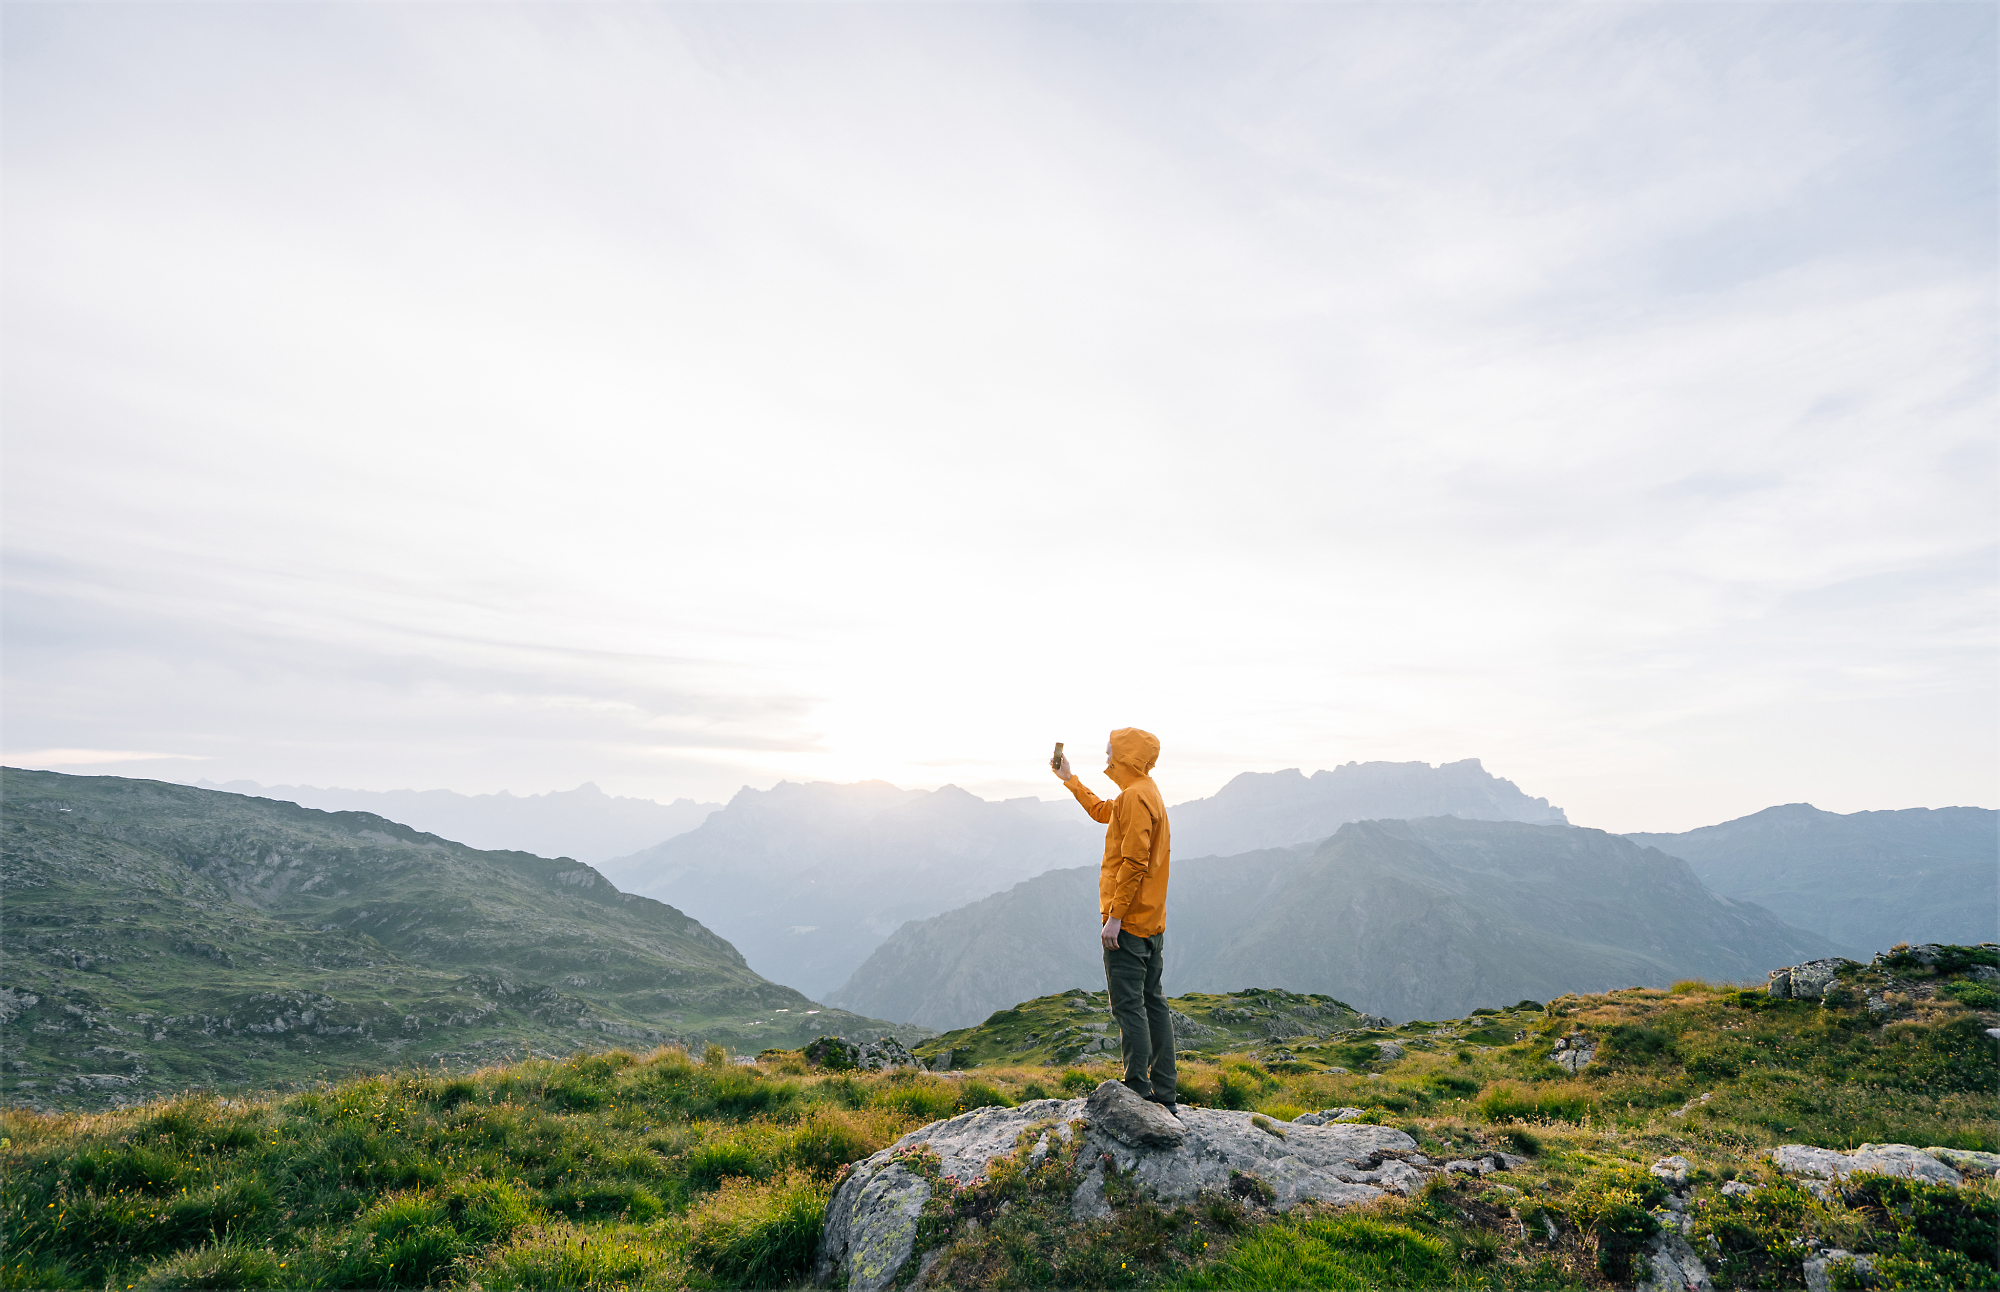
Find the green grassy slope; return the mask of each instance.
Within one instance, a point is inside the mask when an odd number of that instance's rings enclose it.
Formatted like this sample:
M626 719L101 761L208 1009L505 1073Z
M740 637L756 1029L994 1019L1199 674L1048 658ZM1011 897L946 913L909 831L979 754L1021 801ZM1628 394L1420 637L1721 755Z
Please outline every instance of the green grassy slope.
M1395 1029L1402 1056L1377 1053L1369 1072L1290 1071L1264 1059L1271 1045L1186 1063L1184 1098L1265 1113L1275 1127L1301 1110L1346 1103L1407 1131L1436 1160L1502 1150L1528 1159L1503 1175L1439 1177L1418 1196L1345 1212L1264 1212L1255 1185L1172 1210L1115 1190L1113 1218L1083 1225L1067 1218L1080 1167L1059 1153L994 1169L989 1182L933 1203L906 1283L927 1256L929 1286L1602 1288L1632 1284L1637 1246L1666 1213L1666 1193L1645 1168L1670 1153L1690 1161L1692 1236L1723 1287L1798 1287L1808 1241L1870 1253L1891 1287L1995 1287L2000 1180L1953 1189L1858 1178L1824 1200L1778 1179L1761 1151L1783 1141L1850 1147L1867 1140L2000 1150L1993 1114L2000 1076L1985 1030L2000 1021L1992 994L1963 971L1897 963L1849 972L1829 1005L1698 983L1559 1000ZM193 1097L84 1116L9 1110L0 1123L0 1285L23 1287L789 1287L804 1281L823 1206L840 1169L916 1126L972 1107L1086 1091L1112 1072L1105 1060L1054 1068L991 1065L963 1075L824 1073L775 1050L748 1068L670 1050L508 1064L456 1079L405 1073L242 1102ZM1592 1038L1600 1058L1573 1076L1546 1059L1557 1036ZM1721 1193L1730 1179L1760 1186L1749 1199Z
M1232 993L1192 993L1170 999L1178 1050L1189 1057L1241 1051L1263 1042L1284 1050L1299 1071L1320 1070L1332 1064L1332 1053L1318 1041L1354 1031L1370 1020L1346 1004L1323 995L1307 995L1280 990L1250 989ZM1025 1002L992 1015L981 1026L950 1031L915 1048L917 1056L932 1061L948 1054L951 1066L1053 1064L1117 1050L1118 1033L1105 993L1074 989Z
M566 1054L590 1045L716 1040L738 1051L797 1044L824 1031L879 1037L889 1025L817 1006L798 992L758 977L727 942L671 906L618 892L586 865L521 853L476 851L365 813L325 813L267 800L139 780L6 770L0 784L0 859L7 897L0 914L0 1033L7 1096L40 1107L95 1107L195 1084L239 1088L390 1064L469 1067L512 1053Z

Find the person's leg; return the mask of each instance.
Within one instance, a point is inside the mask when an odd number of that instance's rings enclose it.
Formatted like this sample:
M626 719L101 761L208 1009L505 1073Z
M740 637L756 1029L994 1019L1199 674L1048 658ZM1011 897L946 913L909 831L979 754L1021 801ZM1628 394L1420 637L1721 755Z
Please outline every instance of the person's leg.
M1104 952L1107 985L1111 1008L1120 1031L1121 1049L1125 1067L1124 1084L1143 1097L1150 1093L1148 1073L1152 1060L1149 1025L1145 1005L1145 996L1149 961L1153 958L1145 940L1120 932L1118 949Z
M1144 992L1151 1056L1149 1075L1150 1098L1170 1106L1176 1102L1176 1053L1171 1016L1163 990L1164 934L1145 939L1150 945Z

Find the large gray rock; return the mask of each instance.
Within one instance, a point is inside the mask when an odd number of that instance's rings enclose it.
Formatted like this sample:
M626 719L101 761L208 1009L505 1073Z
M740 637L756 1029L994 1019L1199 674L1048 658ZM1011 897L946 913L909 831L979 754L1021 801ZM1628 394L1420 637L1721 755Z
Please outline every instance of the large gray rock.
M1851 1154L1812 1146L1792 1144L1771 1149L1771 1160L1780 1170L1790 1174L1837 1180L1858 1172L1872 1172L1953 1185L1963 1182L1957 1171L1917 1147L1895 1144L1866 1144Z
M1993 1175L2000 1172L2000 1154L1935 1146L1924 1148L1925 1153L1965 1174Z
M1269 1188L1272 1208L1283 1211L1307 1201L1346 1206L1416 1189L1424 1177L1416 1164L1427 1165L1409 1136L1391 1128L1365 1124L1310 1126L1272 1122L1241 1112L1183 1107L1178 1120L1111 1082L1086 1099L1032 1101L1012 1109L983 1108L912 1132L853 1168L828 1203L813 1274L819 1284L843 1283L854 1292L872 1292L887 1287L914 1253L919 1214L931 1194L930 1168L917 1155L936 1154L935 1176L963 1187L984 1178L991 1160L1020 1152L1036 1163L1053 1153L1065 1153L1082 1176L1071 1200L1072 1215L1081 1220L1110 1214L1103 1190L1110 1171L1168 1206L1191 1201L1202 1192L1229 1193L1235 1176L1252 1176ZM1163 1143L1165 1128L1149 1117L1153 1112L1180 1131L1179 1143ZM1143 1107L1133 1110L1119 1092Z
M1803 1275L1808 1292L1831 1292L1833 1285L1833 1274L1836 1267L1843 1263L1850 1263L1854 1273L1865 1276L1873 1272L1873 1264L1866 1256L1857 1256L1842 1249L1827 1250L1807 1259L1803 1264Z
M1810 961L1802 965L1771 971L1766 994L1777 999L1819 1000L1823 998L1834 984L1840 967L1859 963L1842 957L1834 957Z
M1677 1227L1664 1228L1649 1241L1645 1250L1648 1277L1637 1285L1638 1292L1714 1292L1712 1278L1701 1259Z
M1146 1100L1118 1081L1106 1080L1085 1101L1085 1115L1092 1125L1131 1147L1172 1148L1184 1142L1185 1131L1180 1122L1160 1105Z

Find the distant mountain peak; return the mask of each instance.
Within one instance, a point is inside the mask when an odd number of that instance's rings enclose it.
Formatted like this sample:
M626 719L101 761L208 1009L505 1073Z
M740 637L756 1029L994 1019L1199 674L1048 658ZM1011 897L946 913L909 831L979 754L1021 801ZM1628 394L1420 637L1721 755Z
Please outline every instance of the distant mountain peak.
M1568 824L1566 814L1543 798L1528 796L1512 781L1488 773L1478 757L1432 765L1422 762L1352 761L1306 776L1297 768L1239 774L1211 796L1171 807L1176 854L1186 856L1233 853L1312 842L1330 836L1347 822L1371 819L1409 819L1450 816L1466 820L1516 821L1534 824Z

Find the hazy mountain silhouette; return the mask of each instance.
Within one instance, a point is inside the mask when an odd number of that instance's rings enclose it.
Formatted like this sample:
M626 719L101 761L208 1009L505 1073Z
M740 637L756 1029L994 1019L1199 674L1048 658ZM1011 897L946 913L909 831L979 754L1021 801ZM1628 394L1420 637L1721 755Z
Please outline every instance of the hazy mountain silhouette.
M1073 806L1061 817L1037 799L989 802L954 786L921 792L872 781L853 784L783 782L766 792L745 788L693 831L601 867L614 884L690 910L732 942L758 971L811 993L839 984L900 924L951 909L1032 875L1097 856L1103 831Z
M1697 876L1717 892L1766 906L1788 922L1823 935L1857 955L1903 942L1977 943L2000 940L2000 810L1963 807L1835 814L1801 803L1772 807L1742 818L1678 834L1641 833L1626 836L1687 860Z
M1261 986L1327 994L1395 1019L1453 1017L1494 1002L1635 985L1665 986L1682 977L1762 981L1767 970L1834 951L1825 939L1784 924L1764 908L1723 898L1704 888L1684 861L1600 831L1565 826L1433 819L1350 823L1320 845L1176 861L1168 902L1166 987L1170 994ZM1096 865L1044 874L974 904L900 928L827 1001L845 1008L940 1029L965 1026L1020 1000L1073 987L1100 988L1103 974L1096 938Z
M591 782L572 790L520 797L507 792L470 796L447 790L369 791L294 785L263 785L247 780L218 783L202 780L197 787L290 802L325 811L366 811L481 849L518 850L551 857L568 857L593 865L663 841L694 828L722 805L681 798L667 805L652 800L607 795Z
M1347 822L1450 816L1462 819L1563 824L1568 820L1561 809L1523 793L1513 782L1490 775L1476 757L1434 767L1421 762L1352 762L1305 777L1298 769L1238 775L1213 796L1173 806L1170 810L1175 856L1226 855L1324 840Z

